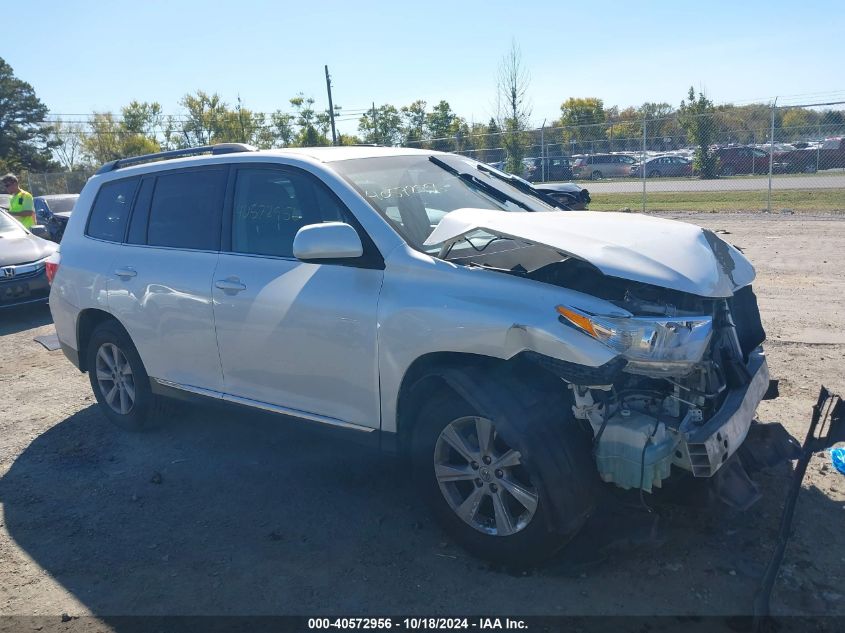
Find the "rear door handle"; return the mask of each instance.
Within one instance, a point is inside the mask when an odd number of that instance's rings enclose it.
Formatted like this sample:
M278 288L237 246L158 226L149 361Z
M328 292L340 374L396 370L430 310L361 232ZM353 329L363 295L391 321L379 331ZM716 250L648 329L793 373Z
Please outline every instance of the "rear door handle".
M229 278L215 281L215 287L222 290L228 294L235 294L246 289L245 285L241 283L239 279L235 277L229 277Z
M115 275L125 280L137 276L137 271L130 267L121 267L114 271Z

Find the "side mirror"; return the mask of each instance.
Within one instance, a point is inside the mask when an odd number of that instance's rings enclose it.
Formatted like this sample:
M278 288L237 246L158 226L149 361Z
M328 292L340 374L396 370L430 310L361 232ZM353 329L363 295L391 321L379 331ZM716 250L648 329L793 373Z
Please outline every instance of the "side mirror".
M40 238L45 239L49 239L49 233L47 229L44 225L40 225L36 224L29 228L30 232Z
M305 261L331 259L346 259L360 257L363 253L363 246L360 238L354 228L348 224L339 222L327 222L304 226L298 230L293 243L293 255L298 259Z

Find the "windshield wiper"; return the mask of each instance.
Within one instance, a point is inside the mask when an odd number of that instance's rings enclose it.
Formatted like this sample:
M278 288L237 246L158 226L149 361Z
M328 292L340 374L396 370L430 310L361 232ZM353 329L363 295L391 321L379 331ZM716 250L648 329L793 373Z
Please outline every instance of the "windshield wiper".
M550 196L534 188L531 184L516 176L503 173L488 167L482 164L478 164L477 169L487 174L512 186L521 192L536 198L553 207L561 208L565 210L571 210L571 208L563 203L559 202Z
M501 203L510 202L528 211L535 211L530 206L483 181L469 173L461 172L444 161L434 156L429 156L429 161L473 187L483 192L497 201Z

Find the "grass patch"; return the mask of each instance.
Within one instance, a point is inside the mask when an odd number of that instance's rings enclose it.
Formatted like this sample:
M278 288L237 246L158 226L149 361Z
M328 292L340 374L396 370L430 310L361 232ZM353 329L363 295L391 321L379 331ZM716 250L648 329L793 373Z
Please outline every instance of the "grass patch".
M646 210L654 211L723 212L727 211L758 212L766 210L767 191L700 191L680 191L678 192L648 192L646 199ZM772 192L772 212L788 209L799 212L845 213L845 188L832 189L786 190ZM592 201L589 206L590 210L603 211L616 211L627 208L633 211L642 210L642 192L636 193L591 193Z

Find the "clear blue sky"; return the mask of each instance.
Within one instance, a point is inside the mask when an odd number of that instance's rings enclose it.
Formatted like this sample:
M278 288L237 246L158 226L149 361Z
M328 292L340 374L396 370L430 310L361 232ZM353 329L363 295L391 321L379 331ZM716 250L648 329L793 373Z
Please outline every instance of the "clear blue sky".
M432 104L444 98L460 116L485 123L493 113L497 69L512 40L517 42L531 77L529 93L534 123L559 117L559 104L570 96L597 96L607 105L636 106L645 101L665 101L677 106L691 84L718 103L764 101L781 94L781 102L845 100L845 4L841 0L795 1L615 1L545 2L434 0L411 3L396 1L260 1L44 1L25 9L21 4L6 25L0 55L13 67L17 76L31 83L53 114L72 114L117 110L132 99L160 102L166 114L179 112L179 98L198 89L218 93L232 105L240 94L245 106L256 111L290 110L288 99L301 91L316 98L318 107L327 107L323 65L328 64L333 77L334 101L348 111L388 102L398 107L422 98ZM355 131L355 121L342 124L345 131Z

